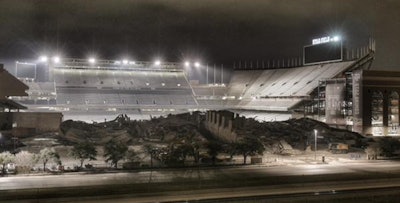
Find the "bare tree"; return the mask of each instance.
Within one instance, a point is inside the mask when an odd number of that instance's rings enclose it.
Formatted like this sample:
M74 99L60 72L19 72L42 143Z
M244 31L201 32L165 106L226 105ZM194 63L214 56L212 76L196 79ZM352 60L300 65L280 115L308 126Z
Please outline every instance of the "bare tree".
M15 163L17 166L17 171L20 173L29 173L29 172L34 166L38 161L37 157L35 154L25 151L21 151L15 155Z

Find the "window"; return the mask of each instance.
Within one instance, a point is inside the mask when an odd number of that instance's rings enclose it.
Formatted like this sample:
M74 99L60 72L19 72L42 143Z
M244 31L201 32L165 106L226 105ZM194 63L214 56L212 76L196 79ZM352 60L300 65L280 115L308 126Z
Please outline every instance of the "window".
M383 96L382 92L378 91L373 91L371 97L371 122L372 126L383 126Z
M394 91L390 93L388 101L388 123L389 131L392 131L396 130L397 132L397 128L399 125L399 94L395 91ZM395 132L391 132L393 133Z

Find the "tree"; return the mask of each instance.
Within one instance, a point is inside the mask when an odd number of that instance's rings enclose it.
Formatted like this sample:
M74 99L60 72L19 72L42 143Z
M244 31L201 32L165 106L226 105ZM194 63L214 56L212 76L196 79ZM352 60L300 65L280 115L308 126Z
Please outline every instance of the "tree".
M71 152L71 156L80 161L80 168L82 168L83 164L86 159L91 160L96 160L97 152L97 151L94 144L90 142L84 142L76 145L75 144Z
M9 152L4 152L0 153L0 163L2 167L2 174L5 174L6 170L6 165L13 162L15 158L15 156Z
M143 146L145 147L144 148L145 154L146 152L149 156L150 154L150 167L153 167L153 159L154 159L159 155L159 151L158 148L152 145L148 144L147 144Z
M117 167L117 163L126 156L126 152L128 151L128 147L126 143L122 143L117 141L113 139L112 139L104 145L104 157L107 159L105 160L108 164L109 161L116 169Z
M126 154L126 159L130 162L135 162L139 160L139 158L138 154L134 149L130 148L130 150L129 148Z
M29 173L29 172L34 166L38 161L37 157L35 154L25 151L21 151L15 155L15 163L17 167L17 172L20 173Z
M59 164L61 164L60 157L58 153L56 152L54 148L45 148L41 150L40 151L38 156L38 160L42 162L43 164L43 171L47 170L46 169L46 165L49 161L53 161Z
M212 165L215 165L216 158L220 151L221 153L222 149L222 145L219 142L213 141L212 141L208 143L207 146L208 151L207 152L209 156L211 156Z
M263 153L265 149L263 145L257 138L250 137L246 137L237 143L237 152L242 155L243 155L244 161L243 165L244 164L246 164L246 160L247 156L252 156L257 154L261 154Z
M381 150L382 155L386 157L391 157L397 155L398 155L400 148L400 141L397 139L392 138L388 137L390 138L383 138L379 140L379 143Z

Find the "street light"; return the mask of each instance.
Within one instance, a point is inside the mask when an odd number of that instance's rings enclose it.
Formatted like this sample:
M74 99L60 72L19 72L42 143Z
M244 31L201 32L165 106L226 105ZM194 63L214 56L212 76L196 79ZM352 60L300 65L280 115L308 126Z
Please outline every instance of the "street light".
M315 150L315 160L316 160L317 146L317 136L318 132L317 129L314 129L315 141L314 152Z

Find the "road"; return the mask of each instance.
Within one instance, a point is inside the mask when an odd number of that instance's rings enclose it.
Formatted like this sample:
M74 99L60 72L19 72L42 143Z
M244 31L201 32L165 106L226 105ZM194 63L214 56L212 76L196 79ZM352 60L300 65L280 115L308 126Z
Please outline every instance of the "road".
M165 201L169 198L173 201L180 199L197 199L201 197L214 198L222 198L238 196L251 196L302 193L308 193L357 189L396 187L400 186L400 162L392 161L359 161L355 162L305 165L279 166L268 167L259 166L177 169L129 172L129 173L79 174L50 175L36 176L13 176L0 178L0 194L4 197L11 197L15 194L9 191L28 191L26 198L30 195L35 194L34 198L52 198L56 197L65 198L64 201L78 202L73 193L77 190L86 191L81 195L109 197L117 197L122 201L132 201L132 197L137 202L144 202ZM79 197L79 201L87 201ZM54 188L59 188L55 193ZM98 198L95 202L101 202ZM157 196L162 198L157 200Z

